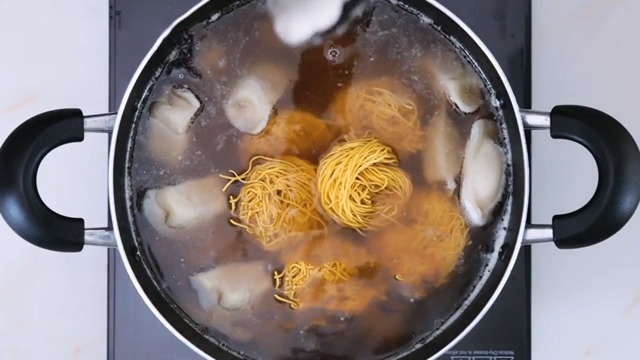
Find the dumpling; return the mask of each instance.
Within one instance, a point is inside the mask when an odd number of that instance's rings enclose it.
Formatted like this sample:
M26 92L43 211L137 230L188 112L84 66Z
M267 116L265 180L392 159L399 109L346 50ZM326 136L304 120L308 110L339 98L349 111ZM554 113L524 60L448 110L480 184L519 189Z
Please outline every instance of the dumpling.
M275 104L283 94L290 80L286 72L277 66L272 64L264 63L255 66L249 74L239 79L233 88L224 106L225 112L231 124L239 130L243 132L255 135L261 132L266 127Z
M267 264L262 261L252 261L254 262L234 263L222 265L210 270L196 274L190 277L190 282L198 296L198 302L205 313L195 312L198 316L198 321L212 327L238 341L250 341L256 334L255 329L260 324L255 315L257 311L255 308L262 296L272 288L272 278L267 270Z
M283 68L272 63L266 62L264 63L259 63L251 68L250 72L261 84L264 88L268 99L275 104L282 96L292 80L292 76Z
M267 269L267 265L262 261L254 261L252 262L232 263L219 266L206 272L199 273L190 277L191 286L196 290L201 307L207 311L211 310L219 306L227 310L251 309L255 303L267 291L272 288L272 279Z
M483 86L482 82L470 65L461 61L458 54L451 50L442 50L442 52L424 59L424 68L434 79L439 85L453 106L461 112L466 114L475 112L484 102L483 90Z
M246 133L253 134L257 134L265 128L273 108L273 104L268 98L260 82L250 76L239 80L233 89L225 105L225 112L231 124L239 130Z
M147 130L148 134L147 142L150 153L157 160L169 165L175 166L179 161L181 156L187 148L189 141L188 131L192 123L202 110L203 106L201 102L195 94L188 87L172 87L167 90L155 101L150 106L150 119Z
M143 201L143 210L147 218L154 228L162 234L179 236L181 230L195 228L213 222L216 216L227 210L227 199L222 190L224 185L221 179L214 175L184 182L179 184L158 189L149 190L146 194Z
M497 137L497 127L495 122L481 119L473 124L469 139L466 145L462 173L462 181L460 197L462 209L466 219L472 225L481 226L490 221L492 211L502 196L505 181L506 159L505 153L494 141Z
M190 138L187 134L176 134L162 124L152 120L148 123L147 134L147 147L152 157L166 165L174 167L178 165L189 144Z
M157 100L150 105L150 115L153 121L158 122L168 128L172 133L179 134L185 134L198 113L202 109L202 104L195 94L188 87L172 87L167 91Z
M441 83L450 100L455 106L459 110L464 113L473 113L481 106L484 100L482 94L482 85L475 73L469 73L456 77L442 76Z
M425 180L430 183L444 183L447 190L451 193L456 189L456 179L460 172L462 164L463 147L459 132L447 115L446 111L443 107L431 121L425 132L425 143L422 155L422 166Z

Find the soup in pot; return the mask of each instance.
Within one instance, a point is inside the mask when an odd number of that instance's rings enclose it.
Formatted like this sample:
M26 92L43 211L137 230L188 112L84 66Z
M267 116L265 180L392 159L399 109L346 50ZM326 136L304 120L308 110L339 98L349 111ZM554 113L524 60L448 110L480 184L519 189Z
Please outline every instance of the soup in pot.
M136 137L131 172L137 231L154 265L155 276L165 291L195 325L208 329L213 340L243 357L267 359L321 358L340 359L368 359L395 355L434 331L459 307L485 265L485 249L492 245L508 193L505 182L510 159L501 146L500 113L493 104L490 89L465 55L430 22L387 2L378 1L343 34L321 44L289 49L275 37L264 1L253 1L211 22L194 27L184 37L150 91Z

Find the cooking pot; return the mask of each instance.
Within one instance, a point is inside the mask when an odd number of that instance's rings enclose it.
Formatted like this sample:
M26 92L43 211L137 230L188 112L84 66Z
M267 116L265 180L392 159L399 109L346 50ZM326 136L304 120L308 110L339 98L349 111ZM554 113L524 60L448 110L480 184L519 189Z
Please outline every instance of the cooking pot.
M440 4L432 0L405 0L397 3L432 20L432 24L466 53L494 90L503 115L503 136L512 159L507 176L512 188L507 200L510 209L504 228L504 235L488 252L492 255L487 268L468 292L462 305L434 331L396 355L409 359L436 358L467 334L484 315L500 293L511 271L521 246L552 241L561 249L578 248L596 244L612 236L628 222L640 200L640 188L636 180L640 175L640 153L634 139L622 125L610 116L595 109L572 105L556 106L549 113L520 109L505 75L488 49L466 25ZM202 1L186 13L161 35L134 75L117 114L86 116L78 109L55 110L32 117L14 130L0 149L0 212L11 228L24 239L37 246L54 251L79 252L86 244L117 247L132 281L140 295L158 318L176 336L205 358L225 359L235 357L224 345L211 340L204 330L188 320L155 279L151 264L137 236L132 216L132 194L129 181L132 158L132 147L141 113L157 74L171 56L185 31L200 22L211 21L243 3L230 0ZM83 140L85 132L112 133L109 162L109 200L113 229L85 229L83 220L59 215L44 205L36 185L37 170L43 158L52 150L60 145ZM534 225L526 222L530 198L529 167L525 130L550 130L552 137L578 142L588 149L595 158L598 170L598 184L594 195L584 207L571 213L553 216L552 225Z

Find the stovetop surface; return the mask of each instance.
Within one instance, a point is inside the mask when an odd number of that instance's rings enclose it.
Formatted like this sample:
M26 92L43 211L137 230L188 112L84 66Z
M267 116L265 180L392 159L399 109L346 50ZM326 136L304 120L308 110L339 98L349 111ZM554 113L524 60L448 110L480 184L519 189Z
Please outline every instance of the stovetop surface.
M135 290L117 253L112 250L109 255L109 290L108 359L123 360L151 359L160 360L196 360L201 358L177 339L165 328L146 306ZM527 248L522 250L514 269L501 295L483 319L454 349L443 356L443 360L530 360L530 281L529 274L530 254ZM440 0L444 4L470 26L494 54L509 79L520 105L526 108L530 106L531 81L530 60L530 23L531 11L530 0ZM110 0L111 18L110 67L110 102L112 110L116 109L135 70L158 36L173 20L186 11L200 0Z

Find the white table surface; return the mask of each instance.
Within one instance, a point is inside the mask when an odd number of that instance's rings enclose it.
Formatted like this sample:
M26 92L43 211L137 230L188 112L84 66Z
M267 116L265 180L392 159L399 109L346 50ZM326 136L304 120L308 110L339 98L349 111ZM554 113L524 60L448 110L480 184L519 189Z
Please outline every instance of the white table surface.
M534 360L570 359L639 359L640 355L633 347L640 338L640 213L636 213L628 225L611 239L594 247L573 251L559 251L552 245L535 246L533 250L532 279L532 339ZM640 0L533 0L533 105L539 109L550 109L554 104L571 103L590 105L609 113L623 123L636 139L640 141L640 124L635 106L639 104L640 94L636 86L640 79L640 69L635 62L640 50L640 32L636 24L640 16ZM565 141L550 139L548 132L535 135L533 146L533 221L549 222L553 214L571 211L583 205L592 195L596 185L597 173L594 161L581 146Z
M68 107L80 107L88 114L108 111L108 2L104 0L31 0L27 1L0 1L0 137L1 142L21 122L36 114L49 110ZM49 359L86 359L97 360L106 358L107 284L107 252L103 249L88 249L79 254L60 254L39 249L19 239L4 222L0 222L0 359L12 360ZM55 210L68 216L84 217L88 226L106 225L107 203L107 136L87 136L84 142L56 149L44 160L39 172L38 182L43 200Z
M640 243L636 234L640 232L640 215L636 214L627 227L612 239L595 247L574 251L561 251L550 245L536 246L533 251L532 347L534 360L587 359L630 359L639 357L632 348L640 335ZM0 142L22 121L43 111L65 107L81 107L87 114L105 112L108 104L108 5L106 0L0 1L0 43L3 49L0 59ZM60 254L44 251L22 241L0 220L0 359L106 359L107 258L105 249L88 249L79 254ZM636 64L640 34L636 27L640 12L640 0L533 0L533 104L536 109L547 110L559 103L575 103L598 107L616 117L640 140L640 123L634 110L639 98L640 68ZM87 136L85 142L57 149L43 161L38 180L43 199L54 209L66 215L84 217L90 227L104 225L106 221L106 137ZM596 164L580 145L550 139L546 132L534 135L533 154L533 217L536 222L549 222L553 214L574 210L590 198L596 183Z

